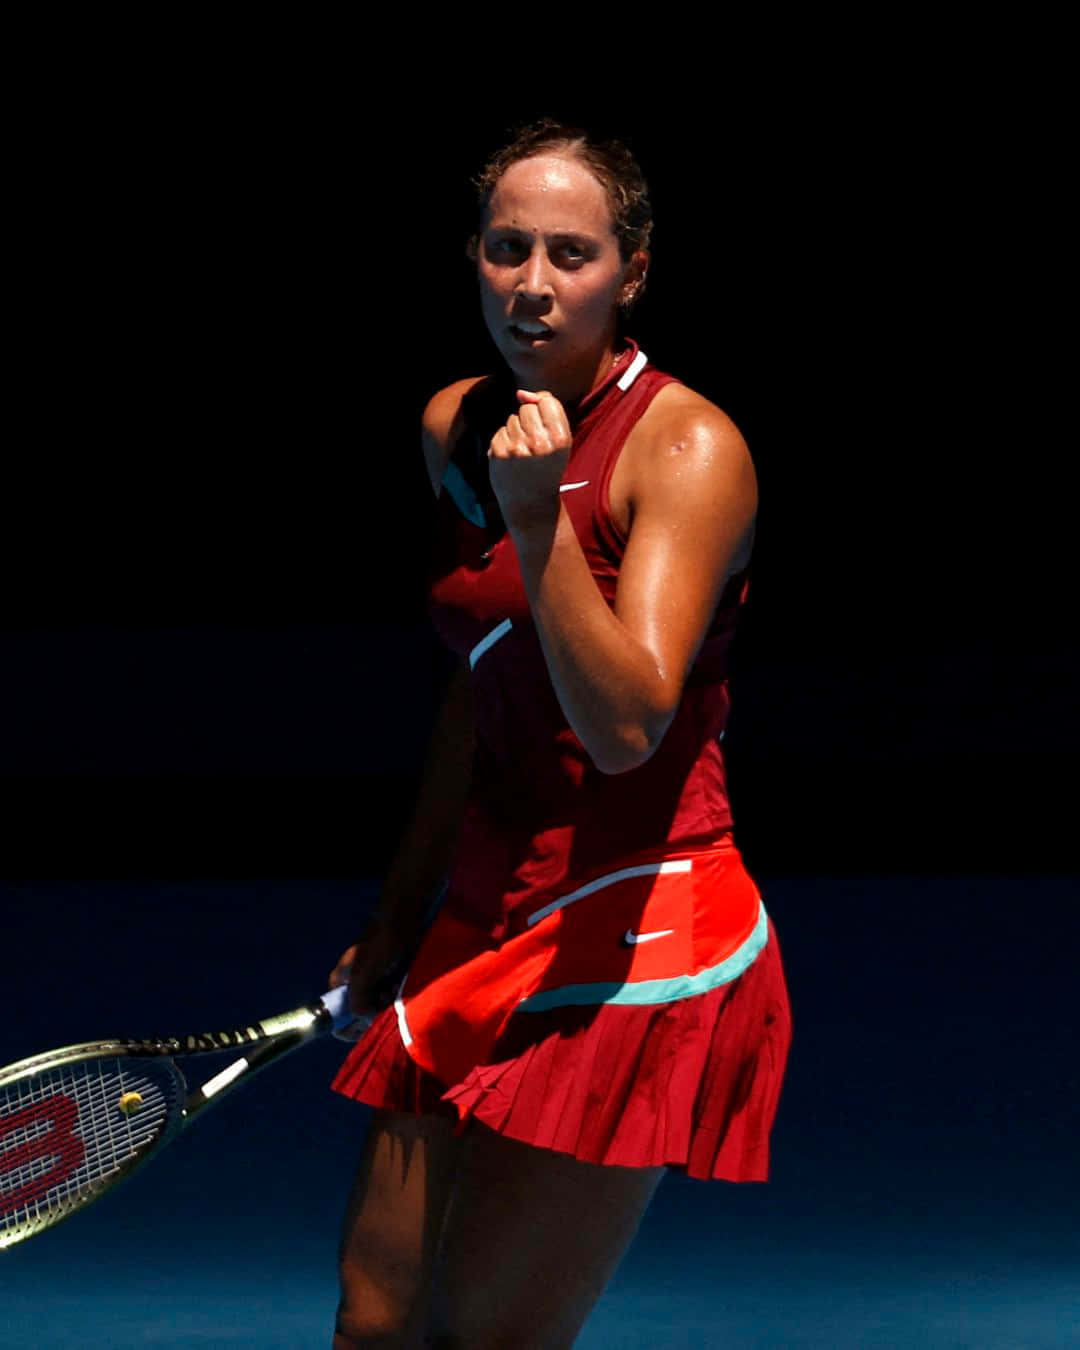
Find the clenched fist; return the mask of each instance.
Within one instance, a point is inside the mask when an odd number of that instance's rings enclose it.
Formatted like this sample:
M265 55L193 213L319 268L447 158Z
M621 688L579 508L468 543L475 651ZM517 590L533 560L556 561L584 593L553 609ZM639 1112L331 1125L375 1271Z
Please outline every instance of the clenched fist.
M572 445L572 436L565 410L559 400L549 392L517 390L519 409L493 437L488 451L491 483L508 528L521 530L533 525L553 525L559 511L559 488Z

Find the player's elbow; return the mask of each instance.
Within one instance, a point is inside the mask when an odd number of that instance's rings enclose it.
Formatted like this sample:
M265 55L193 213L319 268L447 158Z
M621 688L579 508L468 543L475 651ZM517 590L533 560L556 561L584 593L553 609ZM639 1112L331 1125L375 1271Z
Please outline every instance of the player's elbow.
M625 773L640 767L649 760L659 747L673 715L673 711L658 710L654 716L634 720L617 728L615 734L604 739L604 743L590 748L593 761L599 771L608 775Z

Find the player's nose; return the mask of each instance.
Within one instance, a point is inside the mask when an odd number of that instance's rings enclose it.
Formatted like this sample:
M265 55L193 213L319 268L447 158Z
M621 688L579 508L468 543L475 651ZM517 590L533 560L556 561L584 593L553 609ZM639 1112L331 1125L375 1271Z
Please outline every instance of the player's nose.
M527 302L540 302L549 300L553 292L550 264L543 250L535 247L528 257L522 264L514 288L515 297Z

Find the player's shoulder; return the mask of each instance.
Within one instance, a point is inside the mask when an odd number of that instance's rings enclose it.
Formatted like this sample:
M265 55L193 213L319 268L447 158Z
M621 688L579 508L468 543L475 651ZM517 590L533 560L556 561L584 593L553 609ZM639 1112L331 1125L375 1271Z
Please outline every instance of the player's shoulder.
M659 443L681 438L714 444L731 452L746 451L746 443L734 421L722 408L687 386L675 381L662 387L654 396L642 421L647 440Z
M489 378L484 375L458 380L437 391L429 400L423 412L422 423L425 432L443 443L451 437L465 397L471 390Z
M663 386L654 396L634 432L633 449L637 467L646 472L662 472L678 463L677 473L691 467L702 472L753 474L753 466L747 444L734 420L720 407L692 389L676 381Z
M487 380L487 375L458 380L436 392L429 400L422 415L422 437L425 459L434 490L438 494L446 467L462 429L463 422L462 407L465 397L475 388Z

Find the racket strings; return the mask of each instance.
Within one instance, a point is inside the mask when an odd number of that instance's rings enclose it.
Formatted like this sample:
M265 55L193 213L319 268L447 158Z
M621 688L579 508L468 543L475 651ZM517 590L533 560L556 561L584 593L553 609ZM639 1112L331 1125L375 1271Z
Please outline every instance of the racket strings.
M114 1177L127 1163L152 1145L182 1107L182 1087L171 1065L139 1065L137 1069L122 1059L85 1062L44 1072L0 1088L0 1243L29 1224L35 1227L64 1212ZM131 1106L130 1115L121 1108L122 1100Z

